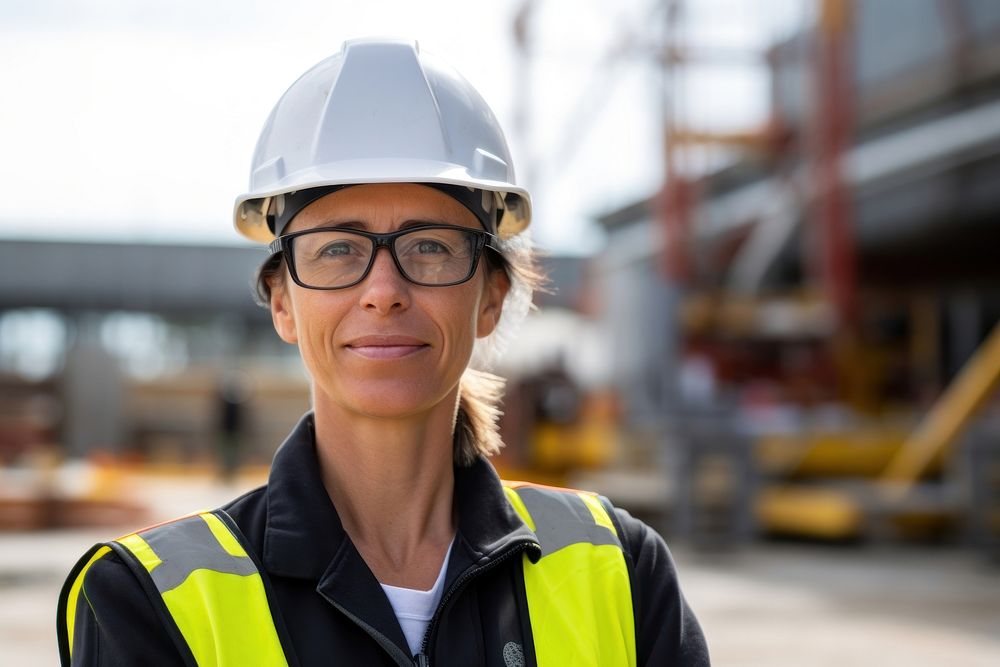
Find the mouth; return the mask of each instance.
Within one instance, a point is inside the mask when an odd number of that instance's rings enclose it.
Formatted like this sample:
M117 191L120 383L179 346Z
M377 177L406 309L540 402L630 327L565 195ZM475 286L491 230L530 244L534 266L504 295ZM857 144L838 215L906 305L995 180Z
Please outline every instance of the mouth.
M417 353L430 346L426 343L414 337L393 335L375 335L361 337L349 341L344 347L350 351L363 357L371 359L399 359Z

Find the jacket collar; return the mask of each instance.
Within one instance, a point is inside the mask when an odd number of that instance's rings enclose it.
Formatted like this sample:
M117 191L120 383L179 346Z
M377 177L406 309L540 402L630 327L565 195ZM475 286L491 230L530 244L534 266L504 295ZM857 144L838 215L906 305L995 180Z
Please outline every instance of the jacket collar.
M276 575L317 581L322 578L342 550L356 553L322 482L315 445L313 413L306 413L275 454L267 489L267 514L262 559L265 570ZM529 555L537 559L537 539L512 508L506 498L495 470L485 458L480 457L470 467L455 467L455 506L458 516L458 533L455 544L463 548L454 552L448 575L449 580L470 565L481 565L516 543L529 543Z
M303 416L276 452L269 476L266 494L267 510L262 559L266 571L282 576L316 580L322 575L333 556L347 538L338 515L322 482L315 445L313 416L311 412Z

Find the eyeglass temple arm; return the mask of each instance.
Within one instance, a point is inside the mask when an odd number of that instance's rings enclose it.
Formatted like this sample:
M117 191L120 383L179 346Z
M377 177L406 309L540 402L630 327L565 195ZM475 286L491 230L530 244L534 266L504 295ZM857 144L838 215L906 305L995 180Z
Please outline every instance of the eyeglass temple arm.
M276 237L268 246L269 256L273 256L280 253L284 251L286 247L283 237Z

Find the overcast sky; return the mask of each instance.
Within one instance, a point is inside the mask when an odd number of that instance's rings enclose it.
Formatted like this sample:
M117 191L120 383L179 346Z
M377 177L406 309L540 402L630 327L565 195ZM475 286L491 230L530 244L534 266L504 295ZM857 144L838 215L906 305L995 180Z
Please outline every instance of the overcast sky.
M605 53L626 34L630 43L656 39L661 19L652 0L538 0L531 31L536 46L529 88L520 87L511 24L519 0L485 2L368 0L364 2L327 1L175 0L160 2L133 0L18 0L0 3L0 156L0 239L33 237L137 241L240 243L230 221L232 200L246 188L251 153L264 120L282 92L306 69L337 50L344 39L373 35L414 37L424 49L446 57L481 91L507 130L521 180L529 175L535 206L534 236L541 245L555 252L591 252L601 241L591 222L593 216L652 193L662 177L658 79L652 64L637 56L608 61ZM804 0L700 0L688 3L693 40L734 48L758 48L802 20ZM686 102L690 121L704 127L741 128L761 122L766 112L766 78L761 69L738 67L691 70ZM527 134L515 131L516 105L525 99L531 122Z

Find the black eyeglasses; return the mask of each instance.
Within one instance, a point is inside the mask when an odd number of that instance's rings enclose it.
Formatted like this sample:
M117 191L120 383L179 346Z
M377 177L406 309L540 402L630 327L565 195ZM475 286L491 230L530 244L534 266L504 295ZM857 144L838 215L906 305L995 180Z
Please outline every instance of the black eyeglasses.
M494 236L483 230L447 225L423 225L385 234L381 234L352 229L320 228L291 233L277 238L269 246L270 254L284 253L293 281L304 288L330 290L347 288L362 282L371 270L378 248L386 246L402 276L412 283L423 286L448 286L463 283L473 276L484 247L493 247Z

